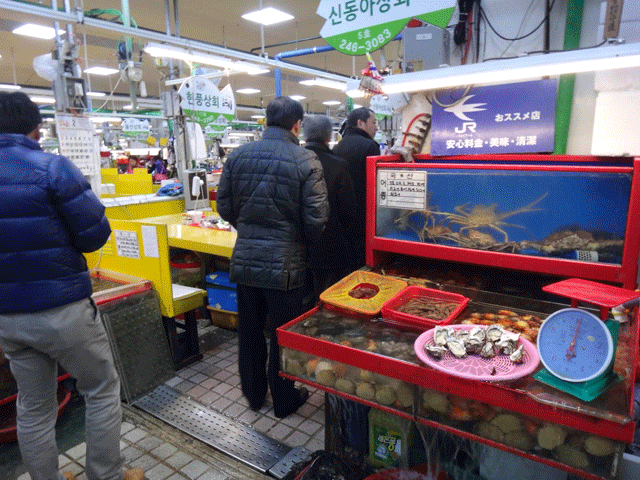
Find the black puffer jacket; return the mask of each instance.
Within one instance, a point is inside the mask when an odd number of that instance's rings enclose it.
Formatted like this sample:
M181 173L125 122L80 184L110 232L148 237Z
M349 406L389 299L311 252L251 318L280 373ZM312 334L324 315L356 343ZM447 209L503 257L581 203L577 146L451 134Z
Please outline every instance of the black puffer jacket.
M319 240L329 217L329 206L323 170L316 154L298 145L298 139L290 132L280 127L268 127L264 132L262 140L250 143L235 150L225 162L217 192L217 208L221 217L231 223L237 230L237 238L231 260L230 277L232 282L256 287L286 290L301 287L304 283L308 257L308 245Z
M346 129L342 139L333 149L333 153L347 161L349 170L353 183L356 200L356 209L359 214L359 221L356 227L362 238L366 238L365 220L366 218L366 193L367 189L366 180L366 158L369 156L376 156L380 155L380 149L378 144L362 129L350 127ZM357 251L357 265L365 265L365 244L363 240L359 253ZM375 190L375 185L371 185L367 187Z
M359 265L356 258L357 252L364 251L364 240L355 227L358 223L361 212L357 212L353 185L346 161L332 153L328 146L324 143L312 141L308 141L304 147L316 153L323 167L325 180L327 185L329 202L331 211L329 220L323 233L321 241L312 246L311 265L317 268L337 268L349 270L355 270Z

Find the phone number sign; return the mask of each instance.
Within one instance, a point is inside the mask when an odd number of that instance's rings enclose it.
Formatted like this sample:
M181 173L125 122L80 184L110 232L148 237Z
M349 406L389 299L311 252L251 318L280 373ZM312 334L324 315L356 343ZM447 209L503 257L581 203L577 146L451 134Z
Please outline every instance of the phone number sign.
M321 0L316 13L327 20L319 33L332 46L337 50L348 55L362 55L377 50L393 39L406 25L413 18L444 28L448 25L456 4L456 0Z

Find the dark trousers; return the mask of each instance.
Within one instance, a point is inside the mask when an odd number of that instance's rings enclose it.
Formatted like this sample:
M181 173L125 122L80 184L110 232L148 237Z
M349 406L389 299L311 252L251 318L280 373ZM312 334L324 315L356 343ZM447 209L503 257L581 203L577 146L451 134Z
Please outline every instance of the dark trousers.
M286 291L253 287L237 284L239 352L239 369L242 391L253 409L262 407L269 386L271 389L275 415L282 415L290 411L298 396L294 388L294 382L279 376L280 364L280 352L275 329L304 313L303 300L308 291L308 286ZM264 333L266 327L271 338L269 350Z

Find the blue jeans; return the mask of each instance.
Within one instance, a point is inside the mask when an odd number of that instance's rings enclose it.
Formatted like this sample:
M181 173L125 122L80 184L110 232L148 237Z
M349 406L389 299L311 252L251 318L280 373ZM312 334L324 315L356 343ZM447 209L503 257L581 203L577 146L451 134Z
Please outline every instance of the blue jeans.
M120 385L107 336L96 307L90 298L44 311L30 313L0 314L0 345L10 363L11 371L18 385L17 410L17 432L21 454L32 480L64 480L58 470L58 452L55 437L55 425L57 417L57 366L58 362L76 381L79 393L84 396L86 407L86 475L89 480L122 480L124 459L120 452L121 420Z

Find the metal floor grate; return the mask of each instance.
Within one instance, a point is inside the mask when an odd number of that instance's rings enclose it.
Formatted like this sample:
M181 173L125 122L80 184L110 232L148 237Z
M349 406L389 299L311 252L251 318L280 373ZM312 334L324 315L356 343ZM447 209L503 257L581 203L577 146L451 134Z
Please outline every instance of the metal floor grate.
M211 410L166 385L162 385L151 392L135 401L133 405L191 436L232 457L260 471L265 473L288 454L291 448L227 417Z

